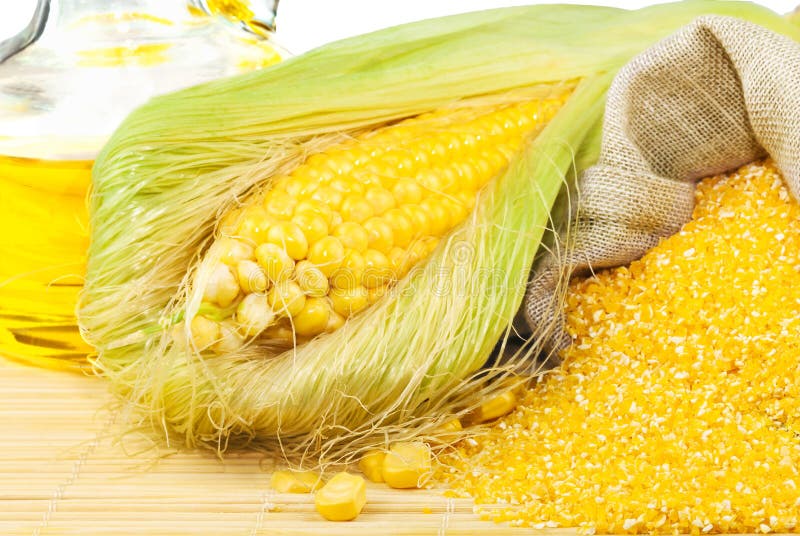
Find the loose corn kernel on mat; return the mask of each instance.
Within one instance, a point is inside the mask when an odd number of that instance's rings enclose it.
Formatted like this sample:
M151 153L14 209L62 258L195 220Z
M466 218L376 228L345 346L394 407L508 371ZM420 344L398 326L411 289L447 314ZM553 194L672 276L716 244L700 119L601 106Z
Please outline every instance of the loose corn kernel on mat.
M471 500L445 498L440 491L411 490L396 491L368 482L368 503L358 520L344 524L324 521L314 509L311 495L279 494L270 489L270 464L256 455L234 455L221 461L209 454L194 452L176 454L158 459L144 438L130 434L122 445L114 443L123 428L108 409L110 398L103 380L23 366L0 358L0 535L72 535L91 536L142 535L154 536L303 535L411 535L522 534L517 530L483 521L473 514Z

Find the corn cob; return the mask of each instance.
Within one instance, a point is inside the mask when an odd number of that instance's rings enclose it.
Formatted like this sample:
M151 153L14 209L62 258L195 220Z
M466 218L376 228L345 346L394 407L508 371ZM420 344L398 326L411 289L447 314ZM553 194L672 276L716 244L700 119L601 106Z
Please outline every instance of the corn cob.
M540 129L562 104L558 99L433 112L373 131L314 155L286 176L277 177L269 191L223 217L220 239L212 245L204 261L210 274L203 290L203 311L237 308L230 316L216 314L220 321L233 320L243 337L256 337L274 324L279 328L266 333L266 337L286 345L340 327L345 319L363 310L430 253L443 235L462 222L473 208L478 191L507 167L510 158L518 151L526 137ZM196 347L220 349L208 341L220 336L219 327L209 321L192 328Z
M97 161L93 175L92 242L79 317L86 337L98 348L97 368L110 378L117 391L145 410L144 421L181 435L187 444L217 449L252 444L285 456L338 455L375 444L387 425L416 426L451 405L454 391L467 392L474 372L483 366L520 305L529 269L549 218L550 208L591 132L597 132L605 88L614 72L630 57L702 13L741 15L786 33L797 32L786 20L759 8L738 2L697 1L649 8L637 12L582 6L537 6L470 14L395 28L330 45L257 74L208 84L153 100L127 118ZM451 230L419 236L440 242L427 259L395 283L387 298L385 281L359 292L357 307L376 299L368 311L348 317L343 330L344 315L329 315L331 333L313 338L323 321L302 311L309 301L319 310L350 288L328 271L326 247L336 243L355 251L371 240L358 213L366 205L366 191L342 212L344 196L325 230L314 217L301 220L307 252L292 225L312 199L297 200L292 213L273 231L299 240L247 241L234 234L249 220L247 203L237 216L224 216L260 188L285 188L307 155L334 150L337 144L398 121L462 104L513 102L560 97L576 89L549 124L520 149L504 172L483 187L470 217ZM308 333L311 340L288 349L271 349L261 338L291 339L293 330ZM214 236L237 254L222 254L217 244L201 255ZM232 270L225 258L250 260ZM469 251L462 259L453 253L464 243ZM194 329L209 329L208 336L195 338ZM325 202L338 190L325 186ZM257 211L267 210L266 193ZM392 243L403 243L393 228ZM257 233L251 222L242 231ZM219 268L215 286L207 284ZM298 264L305 290L297 280ZM419 222L408 231L419 233Z

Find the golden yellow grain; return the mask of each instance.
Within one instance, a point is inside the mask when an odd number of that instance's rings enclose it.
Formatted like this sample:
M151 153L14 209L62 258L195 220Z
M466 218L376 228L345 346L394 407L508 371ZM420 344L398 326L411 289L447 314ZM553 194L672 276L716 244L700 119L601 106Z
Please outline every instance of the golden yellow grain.
M800 509L800 206L792 200L772 162L749 165L730 175L706 179L698 185L693 220L630 266L609 270L571 284L568 299L568 329L575 341L564 353L564 364L528 392L520 406L483 436L462 445L444 460L439 477L450 482L455 494L471 494L479 504L502 504L502 508L482 509L483 517L529 526L577 526L603 533L651 533L784 532L797 530Z

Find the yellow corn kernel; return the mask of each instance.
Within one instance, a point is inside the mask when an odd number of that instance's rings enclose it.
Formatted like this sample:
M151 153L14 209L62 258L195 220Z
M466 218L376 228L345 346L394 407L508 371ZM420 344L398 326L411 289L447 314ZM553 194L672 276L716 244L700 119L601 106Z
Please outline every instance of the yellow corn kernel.
M258 246L255 251L255 255L258 263L264 270L266 277L272 282L276 282L284 280L290 276L294 269L295 264L293 259L287 254L285 250L276 244L265 243Z
M420 206L429 216L429 222L431 233L434 237L442 236L450 227L450 215L439 199L429 198L420 202Z
M217 243L225 240L230 239L230 235L235 235L243 217L243 212L240 207L232 209L220 218L218 229L222 236L218 239Z
M311 195L311 199L317 202L325 205L333 211L338 211L344 199L344 194L340 191L328 186L323 185L316 189Z
M355 314L367 307L368 303L368 292L366 288L362 286L357 286L350 288L338 288L332 289L329 296L332 302L334 311L346 318Z
M312 215L321 217L329 229L333 220L333 211L326 205L307 200L300 200L295 208L295 213L298 217L302 215ZM310 244L317 240L309 240Z
M298 335L307 336L313 336L324 332L328 326L329 317L332 312L331 307L326 299L315 297L310 297L305 300L305 304L301 311L292 317L292 323Z
M475 205L476 200L474 195L472 195L468 192L459 192L454 195L456 201L460 203L467 211L471 211Z
M308 244L313 244L328 235L328 222L323 215L317 214L310 212L303 212L295 215L293 222L300 228L304 235Z
M353 169L356 163L354 154L350 154L346 151L338 151L334 149L312 156L309 160L310 163L314 157L319 157L318 164L332 171L335 175L340 176L349 174Z
M468 216L469 212L465 206L452 198L447 197L441 199L440 202L450 216L450 228L455 227L465 220Z
M336 212L332 212L330 227L336 227L341 224L343 220L340 213L338 211Z
M278 191L282 192L286 192L286 188L291 182L291 178L286 175L280 175L273 178L272 185L272 190L278 192Z
M341 215L344 221L359 223L361 223L373 216L374 212L371 204L362 196L354 194L348 194L343 201L340 210Z
M395 278L391 263L384 253L373 249L369 249L364 253L365 269L363 279L364 286L368 288L373 288L386 285Z
M437 428L437 431L445 433L455 433L459 432L464 429L461 422L458 418L454 418L447 421Z
M312 166L313 161L318 158L316 155L311 155L307 161L296 168L291 174L291 180L287 181L284 187L286 191L291 193L290 191L293 184L298 181L307 188L296 194L299 196L308 195L315 190L315 186L327 183L335 174L328 169L324 169L318 166Z
M301 166L295 169L295 170L292 178L284 183L283 187L286 192L300 200L295 208L295 213L300 213L300 206L304 203L315 205L317 203L310 203L307 199L320 184L317 179L304 176L302 172L305 166Z
M359 223L351 222L343 222L336 227L333 231L333 236L339 239L339 240L344 247L360 252L365 251L369 245L369 237L367 232Z
M282 319L268 327L263 333L263 337L276 343L290 343L296 338L294 329L287 318L282 318Z
M274 188L272 194L265 199L264 208L268 215L276 219L289 220L292 216L297 202L296 198L284 192L277 188Z
M266 242L281 246L290 257L295 260L299 260L305 258L309 248L307 239L298 225L292 222L279 221L270 227L267 233Z
M412 240L414 236L414 232L413 225L410 219L406 216L404 212L396 208L386 211L384 218L387 223L391 227L394 245L403 248L407 246Z
M340 472L332 477L315 495L315 506L318 512L326 519L332 521L347 521L355 519L361 512L366 503L366 482L362 477L344 472Z
M397 181L392 189L392 193L398 206L402 206L413 203L419 203L423 197L423 190L417 183L409 179L404 179Z
M220 333L218 338L211 348L215 352L219 354L224 353L231 353L241 348L244 343L244 339L240 333L234 321L230 320L226 320L219 324L219 329Z
M277 283L272 287L266 297L269 305L275 313L281 316L293 316L299 313L303 309L306 299L305 295L299 285L294 280L285 280Z
M370 450L362 456L358 464L359 469L371 482L380 483L384 482L382 472L383 464L386 453L382 450Z
M447 190L446 185L443 179L443 175L442 171L428 170L418 174L417 179L418 183L430 193L443 193Z
M385 456L382 466L382 476L386 483L392 488L418 488L423 486L431 476L432 472L431 450L427 444L420 442L401 442L393 445Z
M398 279L405 275L408 263L407 260L407 253L403 248L395 247L388 252L387 258L390 264L390 268Z
M405 260L406 258L406 270L414 267L418 265L421 259L424 259L428 250L428 246L423 240L416 240L410 244L410 245L406 251Z
M303 260L296 264L295 269L294 278L300 287L307 296L318 297L323 297L327 295L329 288L329 282L327 278L320 269L309 261Z
M481 423L496 419L505 415L513 411L516 407L518 403L518 398L514 390L508 390L483 402L470 416L471 423Z
M337 177L330 181L330 186L335 189L345 194L345 199L343 199L342 204L340 208L340 212L344 211L346 202L348 197L352 199L360 201L362 199L365 192L365 186L360 182L349 178ZM352 197L348 194L357 194Z
M336 311L331 311L329 317L328 322L325 328L325 332L331 333L341 328L344 324L346 319L341 315L335 312Z
M222 262L230 266L236 266L240 261L253 259L254 251L252 246L240 240L226 236L223 236L217 240L214 245L215 250L214 252Z
M363 229L367 232L369 248L379 251L383 253L388 253L394 244L393 229L385 219L380 217L373 217L363 222Z
M401 212L410 220L413 231L413 235L415 238L425 236L430 233L431 225L430 217L419 204L407 204L400 207Z
M422 239L422 243L424 247L424 256L428 256L435 250L438 245L439 239L435 237L426 237Z
M365 195L365 199L372 206L373 212L376 216L382 215L389 210L394 208L397 205L395 199L392 193L388 190L379 186L375 186L366 190Z
M240 286L245 293L261 293L265 292L268 283L266 275L262 269L257 263L250 260L242 260L236 266L237 276Z
M479 168L483 167L483 163L480 161L474 163L468 162L463 162L456 165L454 169L461 187L466 190L476 190L483 186L481 182L482 176L488 174L487 172L481 173L479 172Z
M281 471L273 472L270 482L271 487L275 490L281 493L310 493L318 490L322 486L322 481L318 473L307 471Z
M192 340L197 349L201 350L211 346L220 338L220 328L218 324L212 320L202 316L195 316L191 321L191 326Z
M339 239L333 236L328 236L318 241L312 245L308 253L308 260L317 266L322 273L329 277L340 267L345 255L345 247Z
M245 208L242 212L235 235L243 240L254 244L258 244L263 242L267 239L268 233L275 220L266 211L263 207L255 205Z
M354 250L346 250L345 256L339 269L331 276L330 283L335 287L341 289L348 289L357 287L362 285L364 273L366 269L366 263L362 254Z
M231 270L227 265L220 263L214 269L205 288L203 297L204 301L215 303L224 308L232 304L240 292L240 288L235 276Z
M273 308L267 301L267 297L262 294L248 294L238 305L235 315L235 319L242 333L247 336L252 337L257 336L272 323L275 315Z

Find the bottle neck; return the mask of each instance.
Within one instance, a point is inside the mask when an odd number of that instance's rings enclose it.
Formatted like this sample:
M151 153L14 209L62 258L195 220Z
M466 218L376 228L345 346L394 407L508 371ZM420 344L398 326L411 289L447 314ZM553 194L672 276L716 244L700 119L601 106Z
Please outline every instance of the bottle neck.
M192 16L187 0L50 0L51 19L53 23L61 27L66 27L83 24L96 19L113 20L157 19L166 21L179 22Z

